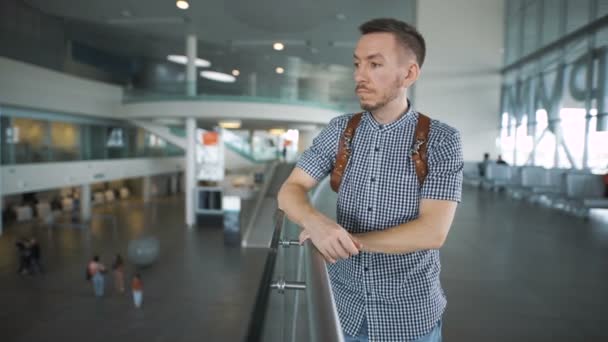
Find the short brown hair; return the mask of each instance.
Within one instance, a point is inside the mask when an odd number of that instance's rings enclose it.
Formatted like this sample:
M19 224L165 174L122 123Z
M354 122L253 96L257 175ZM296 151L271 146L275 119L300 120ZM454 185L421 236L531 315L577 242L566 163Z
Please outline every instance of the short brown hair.
M420 33L412 26L404 22L390 18L378 18L366 22L359 27L359 29L362 35L381 32L393 33L400 44L413 52L416 57L419 66L422 67L425 58L426 48L424 39Z

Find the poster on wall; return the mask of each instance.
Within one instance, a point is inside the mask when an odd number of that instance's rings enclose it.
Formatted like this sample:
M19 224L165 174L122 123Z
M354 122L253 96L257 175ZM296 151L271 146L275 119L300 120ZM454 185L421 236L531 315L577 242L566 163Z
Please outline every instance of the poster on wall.
M210 131L198 128L196 137L197 137L196 157L197 179L201 181L222 181L224 178L224 146L221 133L216 131Z

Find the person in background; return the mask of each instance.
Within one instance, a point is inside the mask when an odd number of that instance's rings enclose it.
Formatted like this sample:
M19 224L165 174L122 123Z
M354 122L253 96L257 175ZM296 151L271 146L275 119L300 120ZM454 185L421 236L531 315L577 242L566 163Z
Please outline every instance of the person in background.
M486 168L487 166L490 162L490 154L488 153L484 153L482 162L478 163L478 166L479 176L483 178L485 175Z
M508 165L508 163L507 162L503 160L501 155L499 155L497 159L496 163L500 165Z
M29 248L28 242L25 239L21 238L17 240L16 245L18 254L19 262L19 267L17 272L22 275L25 275L29 273L30 259L31 255L31 251Z
M143 283L141 279L141 276L138 272L134 277L132 281L131 286L133 294L134 303L136 308L140 308L143 300Z
M120 254L117 254L113 264L112 266L113 270L115 287L120 293L124 293L125 289L124 282L124 262Z
M43 269L40 259L41 261L41 251L40 246L39 244L35 238L31 238L29 242L30 256L30 267L32 274L35 273L43 273Z
M88 271L93 283L94 294L98 297L102 297L104 294L104 274L102 274L106 272L106 268L99 260L99 256L95 255L88 265Z

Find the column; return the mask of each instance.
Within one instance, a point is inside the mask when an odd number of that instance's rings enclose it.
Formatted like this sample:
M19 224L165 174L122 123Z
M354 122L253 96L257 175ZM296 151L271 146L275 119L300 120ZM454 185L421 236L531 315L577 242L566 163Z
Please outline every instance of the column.
M186 38L186 49L187 63L186 67L187 95L190 96L197 96L197 72L195 63L197 58L197 36L193 34L189 34Z
M142 199L144 203L148 203L150 201L151 197L151 182L151 176L144 176L142 179Z
M319 134L319 130L317 129L300 129L299 131L298 142L298 154L302 154L305 150L311 146L312 146L313 139Z
M178 174L172 174L170 178L170 195L174 195L178 193Z
M190 227L194 225L195 221L195 209L194 202L196 186L195 164L196 152L196 120L193 118L186 118L186 137L187 141L186 158L185 187L185 200L186 206L185 221L187 226Z
M249 74L248 85L248 95L253 97L257 96L257 73L255 72L251 72L253 73Z
M287 57L285 69L285 81L283 85L279 91L280 98L290 100L298 100L299 98L298 83L300 75L301 63L301 59L298 57L293 57L289 56L291 57Z
M80 192L80 216L82 222L86 222L90 221L91 217L91 189L90 184L82 184Z

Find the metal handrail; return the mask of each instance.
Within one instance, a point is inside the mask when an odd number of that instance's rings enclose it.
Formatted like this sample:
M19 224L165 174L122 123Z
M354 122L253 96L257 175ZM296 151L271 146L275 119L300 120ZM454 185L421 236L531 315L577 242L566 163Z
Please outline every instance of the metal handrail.
M325 260L313 244L309 240L303 245L305 258L299 261L304 263L306 278L306 282L286 282L283 278L273 284L272 280L279 246L296 245L295 241L280 241L280 236L287 221L284 213L278 209L276 216L276 222L269 251L260 284L246 339L247 342L257 342L262 341L270 293L272 287L283 293L286 289L305 290L308 311L310 342L343 342L344 340L326 266Z
M326 265L324 258L310 240L305 243L306 282L307 286L306 294L310 326L310 341L315 342L340 342L344 341L343 333L341 327Z
M275 226L271 241L270 248L266 260L263 273L260 282L259 289L257 294L248 329L248 333L246 337L246 341L251 342L257 342L262 341L262 337L271 288L270 284L271 284L274 271L281 232L284 225L285 217L284 212L278 210L275 216Z

